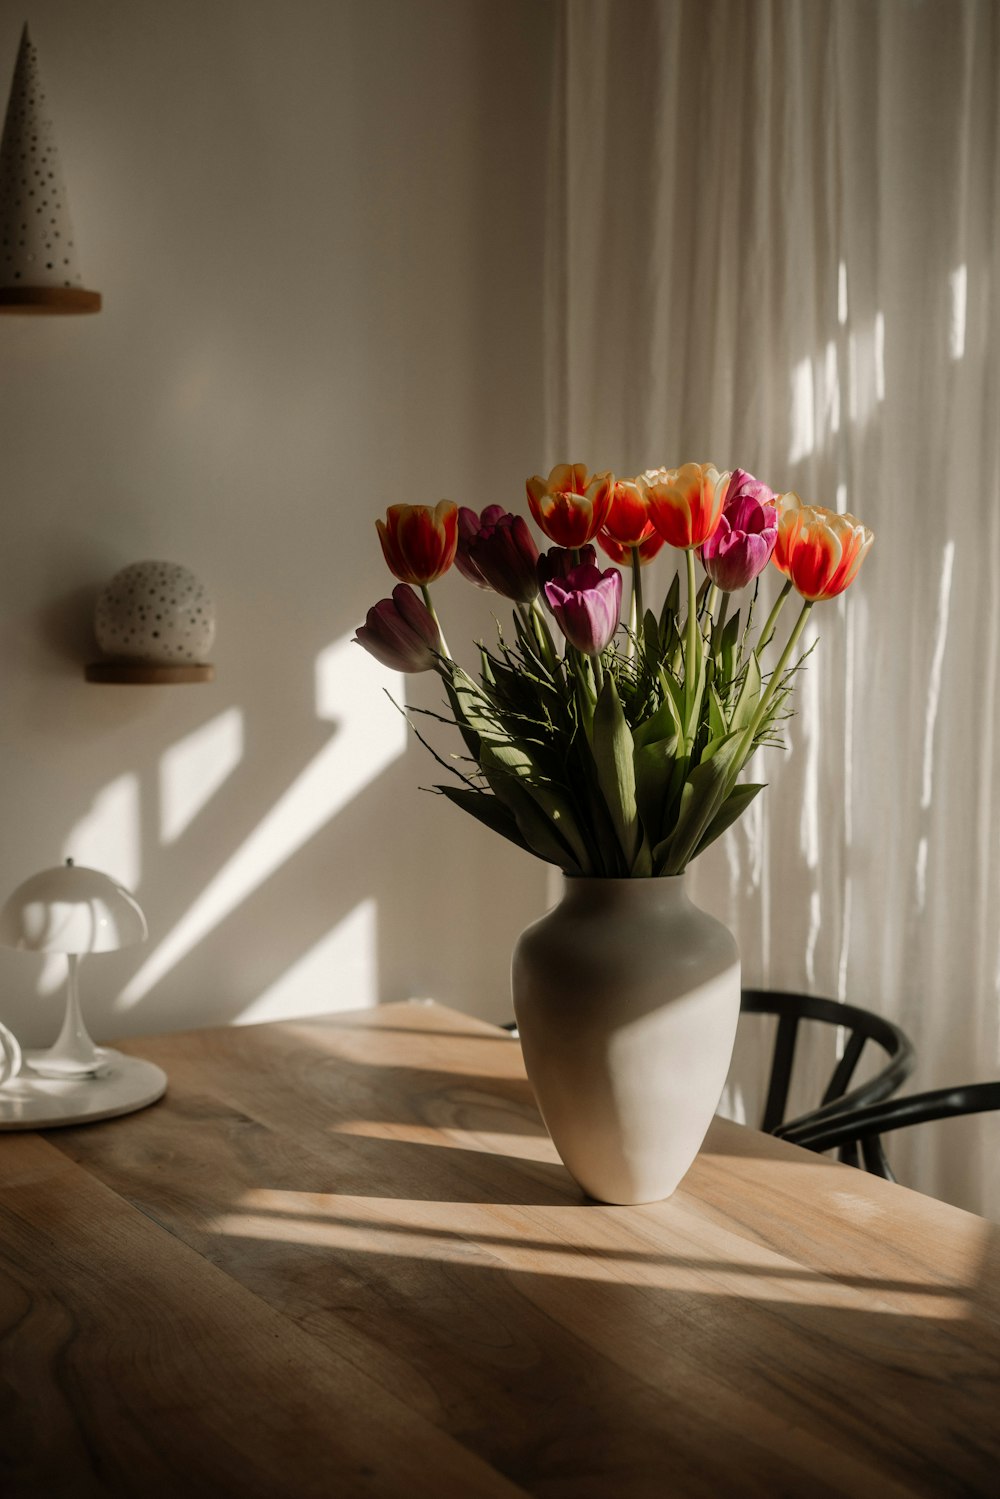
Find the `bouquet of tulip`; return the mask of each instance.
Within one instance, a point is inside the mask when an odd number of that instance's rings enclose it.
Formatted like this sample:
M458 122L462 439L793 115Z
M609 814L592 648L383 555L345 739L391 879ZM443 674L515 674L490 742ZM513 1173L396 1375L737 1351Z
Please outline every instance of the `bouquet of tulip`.
M401 672L437 671L468 754L451 765L432 753L458 781L434 789L521 848L575 876L636 877L676 875L740 816L763 786L738 780L757 746L780 741L776 725L788 715L799 642L813 604L837 596L853 581L874 537L856 518L804 503L793 493L779 495L742 469L720 474L712 464L688 464L627 479L588 474L583 465L561 465L527 483L528 508L551 546L540 554L524 518L491 505L480 513L453 504L392 506L377 527L386 562L400 583L369 612L355 639L378 660ZM468 580L513 602L513 637L481 649L478 679L455 663L442 632L428 586L454 564ZM643 602L642 568L666 545L684 556L658 610ZM771 561L786 579L762 627L755 629L756 579ZM803 602L783 645L777 646L779 615L793 589ZM594 540L612 561L629 568L631 583L627 620L622 623L623 572L599 566ZM733 597L752 585L746 608L733 607Z

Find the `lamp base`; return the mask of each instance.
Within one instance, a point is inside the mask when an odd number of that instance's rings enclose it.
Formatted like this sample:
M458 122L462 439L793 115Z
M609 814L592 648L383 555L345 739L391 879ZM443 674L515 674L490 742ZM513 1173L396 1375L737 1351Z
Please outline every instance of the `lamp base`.
M45 1052L24 1051L22 1072L0 1087L0 1130L32 1130L94 1122L119 1116L147 1106L163 1096L167 1085L167 1075L153 1063L106 1048L98 1048L99 1070L95 1075L79 1078L58 1078L42 1076L33 1070L32 1061L46 1056Z

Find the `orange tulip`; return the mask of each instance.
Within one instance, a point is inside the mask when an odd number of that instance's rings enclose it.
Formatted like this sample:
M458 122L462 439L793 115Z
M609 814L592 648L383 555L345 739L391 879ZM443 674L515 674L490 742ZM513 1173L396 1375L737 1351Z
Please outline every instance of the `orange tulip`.
M589 477L584 464L562 464L552 468L547 480L537 475L527 481L527 496L532 515L544 534L559 546L575 550L590 542L605 523L611 503L614 481L611 474L603 473Z
M611 559L619 563L630 561L633 547L638 550L641 563L648 561L663 547L664 539L655 528L650 518L644 480L617 480L613 487L611 504L604 527L597 536L598 543Z
M684 550L701 546L715 530L721 514L730 477L729 473L720 474L713 464L688 463L660 478L654 477L647 485L646 493L650 516L657 530L671 546Z
M450 568L454 560L458 541L458 506L443 499L436 507L400 504L389 506L385 522L375 521L387 565L397 578L408 584L426 585L440 576Z
M839 514L823 507L805 505L795 493L780 496L777 538L773 558L778 568L789 577L797 592L807 601L816 602L836 597L853 582L874 539L872 531L850 514Z

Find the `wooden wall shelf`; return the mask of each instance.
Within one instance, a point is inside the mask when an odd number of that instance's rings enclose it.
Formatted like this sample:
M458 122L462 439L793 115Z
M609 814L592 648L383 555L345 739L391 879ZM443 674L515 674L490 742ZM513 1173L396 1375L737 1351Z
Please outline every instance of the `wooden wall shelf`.
M140 685L160 685L208 682L214 680L214 666L207 663L182 663L171 665L138 662L105 661L88 664L85 669L86 681L105 684Z
M0 288L0 314L14 313L47 315L93 313L101 310L102 300L100 293L78 287L39 286L5 287Z

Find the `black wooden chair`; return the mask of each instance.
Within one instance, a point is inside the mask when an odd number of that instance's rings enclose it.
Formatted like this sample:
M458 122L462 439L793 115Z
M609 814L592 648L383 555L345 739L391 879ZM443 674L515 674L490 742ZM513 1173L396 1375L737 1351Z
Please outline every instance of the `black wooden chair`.
M915 1061L914 1048L905 1033L892 1022L864 1008L817 996L744 988L741 999L741 1014L774 1015L778 1020L761 1129L799 1144L800 1130L857 1108L877 1103L892 1094L912 1072ZM802 1022L844 1028L849 1033L842 1056L838 1059L817 1107L788 1121L786 1115L797 1043ZM885 1064L864 1082L850 1087L862 1054L869 1043L885 1052Z
M941 1089L880 1101L847 1113L804 1121L795 1134L795 1143L818 1152L837 1148L841 1160L856 1166L862 1164L871 1173L892 1181L896 1180L882 1145L882 1134L910 1126L946 1118L1000 1110L1000 1084L1000 1080Z

